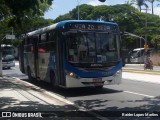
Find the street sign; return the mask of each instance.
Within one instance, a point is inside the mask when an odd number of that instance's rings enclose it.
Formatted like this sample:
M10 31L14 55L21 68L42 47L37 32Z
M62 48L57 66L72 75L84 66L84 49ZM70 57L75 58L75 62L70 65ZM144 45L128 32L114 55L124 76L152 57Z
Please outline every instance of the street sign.
M15 39L15 35L6 35L6 39L11 39L11 40Z

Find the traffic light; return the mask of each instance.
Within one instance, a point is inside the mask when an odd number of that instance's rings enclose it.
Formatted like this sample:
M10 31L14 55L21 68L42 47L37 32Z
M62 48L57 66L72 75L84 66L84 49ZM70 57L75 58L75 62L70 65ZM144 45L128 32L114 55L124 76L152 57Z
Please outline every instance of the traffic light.
M105 2L107 0L98 0L101 2Z
M148 45L146 43L144 46L144 49L148 49Z

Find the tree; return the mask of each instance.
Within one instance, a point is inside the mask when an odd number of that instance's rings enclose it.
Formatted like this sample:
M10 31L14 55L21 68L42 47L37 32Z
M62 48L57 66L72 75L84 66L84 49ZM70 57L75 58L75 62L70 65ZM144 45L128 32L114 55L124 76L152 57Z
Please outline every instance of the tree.
M5 22L8 23L8 26L13 27L22 26L23 22L27 20L32 20L29 18L37 17L43 15L44 11L46 11L52 3L53 0L0 0L0 24ZM2 55L1 50L0 51L0 76L2 76ZM1 49L1 41L3 37L1 38L0 39L0 49ZM19 29L21 28L23 27L19 27Z
M147 25L147 38L148 38L147 42L150 47L152 46L153 42L150 41L152 40L154 35L158 35L159 33L160 20L159 16L150 14L148 13L143 13L141 12L137 9L131 6L131 4L122 4L110 6L103 5L99 6L95 6L85 5L85 4L80 6L81 10L80 11L81 17L85 20L99 20L110 21L118 23L120 30L123 34L124 31L129 32L135 34L139 36L145 37L145 27L144 22L145 24L145 18L147 17L148 24ZM130 49L141 46L140 45L140 40L135 37L127 36L122 36L123 42L127 48ZM54 20L54 22L58 22L64 20L73 19L77 19L77 10L75 7L73 10L66 14L58 17ZM135 15L134 15L130 13L135 13ZM143 42L142 45L144 44L144 41L141 42Z
M48 11L49 6L51 5L53 0L1 0L4 1L4 5L8 8L7 14L6 12L5 16L9 16L10 18L9 26L13 26L18 23L18 25L21 25L21 22L25 19L29 19L30 17L37 16L43 16L43 14L47 9Z
M147 1L145 0L132 0L132 2L136 4L139 8L139 9L141 13L142 7L142 6L146 6L144 7L148 8L148 6L145 2Z
M151 41L157 51L158 48L160 48L160 35L155 35Z
M154 7L153 6L155 1L160 1L158 0L147 0L151 3L152 9L152 14L154 14Z

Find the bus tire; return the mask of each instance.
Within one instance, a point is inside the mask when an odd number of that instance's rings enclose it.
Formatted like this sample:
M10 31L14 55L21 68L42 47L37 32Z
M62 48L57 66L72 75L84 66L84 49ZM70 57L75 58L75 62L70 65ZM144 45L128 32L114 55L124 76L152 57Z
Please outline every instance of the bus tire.
M31 74L31 71L29 67L28 66L27 71L29 81L33 81L34 79Z
M55 75L53 71L51 71L50 74L50 81L51 85L53 88L54 90L56 88L55 77Z

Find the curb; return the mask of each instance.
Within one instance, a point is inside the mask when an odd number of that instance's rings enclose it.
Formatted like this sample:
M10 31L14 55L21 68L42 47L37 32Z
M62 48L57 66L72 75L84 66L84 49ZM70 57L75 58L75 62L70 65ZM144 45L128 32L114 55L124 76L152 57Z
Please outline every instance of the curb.
M111 120L98 114L94 112L90 111L84 107L82 107L78 105L75 104L75 103L65 99L65 98L55 95L57 94L52 93L49 91L47 91L44 89L34 85L34 84L29 83L25 81L22 81L25 83L32 86L33 87L37 89L39 89L43 90L44 93L54 98L55 99L67 104L72 106L76 108L81 111L84 111L93 116L100 120ZM0 78L9 79L15 79L21 81L19 78L15 77L9 77L3 76L5 77L0 77Z
M129 69L122 69L123 72L131 72L136 73L149 74L156 75L160 75L160 71L156 71L152 70L148 71L149 70L143 70Z

